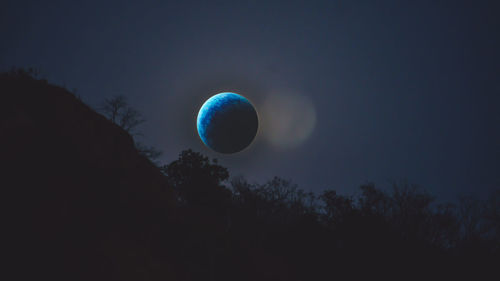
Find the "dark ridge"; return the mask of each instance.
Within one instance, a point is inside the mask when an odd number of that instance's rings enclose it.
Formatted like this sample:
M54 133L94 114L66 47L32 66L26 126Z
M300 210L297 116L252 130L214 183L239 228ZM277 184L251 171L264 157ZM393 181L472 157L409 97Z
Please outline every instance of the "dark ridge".
M4 218L1 223L4 245L1 252L7 259L5 280L230 280L247 281L380 280L499 280L498 263L500 259L500 191L494 192L486 202L462 197L458 206L447 205L433 206L433 196L409 184L396 185L392 193L378 189L372 184L361 185L361 194L355 198L337 194L334 190L326 190L319 196L306 192L290 182L276 177L263 184L250 184L243 178L234 178L228 183L228 170L199 153L188 150L182 152L177 160L160 168L143 156L128 133L83 103L69 91L34 78L23 70L0 74L0 182Z
M25 72L0 74L0 153L2 169L1 184L7 221L2 230L9 236L10 259L14 265L23 267L16 270L22 280L34 277L45 279L78 280L108 280L123 279L115 275L126 274L128 280L141 280L141 270L146 272L148 254L142 242L158 221L167 221L174 205L174 197L167 180L158 168L136 150L132 137L126 132L86 105L66 89L33 78ZM169 270L165 266L162 271Z

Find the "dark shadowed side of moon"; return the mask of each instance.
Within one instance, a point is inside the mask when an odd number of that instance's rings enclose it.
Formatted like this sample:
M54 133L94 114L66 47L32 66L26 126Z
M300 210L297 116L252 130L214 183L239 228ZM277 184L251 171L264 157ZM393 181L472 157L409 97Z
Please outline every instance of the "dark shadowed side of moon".
M215 95L206 101L199 111L197 122L197 128L201 139L207 146L220 153L230 154L242 151L251 144L257 132L258 126L258 118L257 113L253 105L244 96L230 92L226 92Z

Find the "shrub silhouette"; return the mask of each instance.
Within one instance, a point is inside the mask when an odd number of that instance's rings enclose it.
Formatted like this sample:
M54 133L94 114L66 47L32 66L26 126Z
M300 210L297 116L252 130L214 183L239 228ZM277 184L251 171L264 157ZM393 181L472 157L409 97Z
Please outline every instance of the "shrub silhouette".
M217 164L217 162L214 158L211 163L208 158L198 153L191 150L186 150L181 153L178 159L169 164L164 166L163 170L170 182L172 187L177 191L178 197L181 203L204 206L215 208L228 205L230 198L230 191L226 189L223 183L229 176L227 169Z

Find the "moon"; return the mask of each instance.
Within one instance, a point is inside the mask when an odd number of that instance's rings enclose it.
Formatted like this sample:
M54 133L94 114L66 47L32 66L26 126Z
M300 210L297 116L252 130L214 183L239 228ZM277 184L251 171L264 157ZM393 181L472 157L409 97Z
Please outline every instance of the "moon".
M251 144L256 135L258 127L258 117L255 109L248 99L238 94L231 92L223 92L210 97L202 106L199 111L197 118L197 127L198 133L201 139L206 146L219 153L230 154L241 151Z

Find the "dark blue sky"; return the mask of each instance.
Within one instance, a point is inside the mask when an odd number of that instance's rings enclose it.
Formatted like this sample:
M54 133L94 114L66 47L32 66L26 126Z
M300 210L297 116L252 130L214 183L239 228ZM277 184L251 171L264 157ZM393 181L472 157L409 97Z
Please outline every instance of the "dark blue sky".
M86 103L96 108L106 97L118 94L126 95L134 106L143 113L148 122L142 127L143 141L164 151L163 162L174 160L182 149L191 148L217 158L235 175L241 174L261 182L275 175L291 179L305 189L319 191L328 187L351 195L360 184L370 181L382 185L401 180L420 185L438 197L450 199L461 193L486 194L488 190L500 187L500 13L498 1L175 1L86 1L76 4L71 1L6 1L0 8L0 68L5 70L11 67L39 67L49 81L76 89ZM236 91L251 99L257 106L275 93L299 93L313 105L316 116L314 129L307 139L293 148L277 149L258 136L255 144L245 152L230 156L218 155L204 147L196 134L195 125L196 112L206 98L220 91ZM299 107L294 118L300 119L302 113Z

